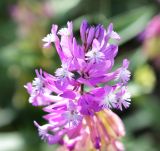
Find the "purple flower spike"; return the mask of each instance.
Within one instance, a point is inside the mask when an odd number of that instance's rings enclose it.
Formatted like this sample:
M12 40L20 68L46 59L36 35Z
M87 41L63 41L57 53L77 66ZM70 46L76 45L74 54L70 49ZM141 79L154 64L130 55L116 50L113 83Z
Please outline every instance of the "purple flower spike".
M110 150L111 147L114 150L124 150L122 143L119 141L119 137L124 136L125 132L123 124L117 115L111 111L113 109L122 110L129 107L131 102L130 94L127 89L127 85L131 75L130 71L128 70L129 64L128 60L124 59L121 67L113 71L114 62L118 52L118 46L110 43L110 39L119 40L120 36L113 30L113 24L110 24L107 30L102 26L104 25L90 26L85 19L80 26L80 35L82 43L79 44L73 34L73 22L68 22L66 27L59 30L57 25L52 25L51 33L42 39L44 43L43 47L48 47L54 44L61 61L61 67L56 70L54 76L41 70L40 71L36 70L36 77L32 82L28 83L24 86L30 96L28 101L34 106L44 106L42 110L48 113L42 117L49 123L41 126L36 122L33 122L38 129L39 137L50 144L59 144L63 146L62 150L82 151L86 150Z

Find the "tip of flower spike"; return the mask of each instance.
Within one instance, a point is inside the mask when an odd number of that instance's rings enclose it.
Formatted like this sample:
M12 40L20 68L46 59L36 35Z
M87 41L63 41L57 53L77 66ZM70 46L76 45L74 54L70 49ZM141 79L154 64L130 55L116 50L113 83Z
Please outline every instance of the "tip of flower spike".
M80 33L81 39L83 43L86 43L86 31L88 27L88 22L84 19L81 24L80 29Z
M110 37L110 38L118 40L120 40L120 37L118 33L113 30L113 23L110 23L108 27L108 29L107 33Z
M54 34L56 34L58 29L58 26L54 24L53 24L51 29L51 33Z
M129 67L129 63L130 63L128 59L124 59L123 62L123 66L124 68L128 68Z
M35 121L33 121L34 125L38 128L40 125Z
M113 23L110 23L108 27L108 32L112 31L113 29Z
M84 18L81 24L85 24L88 25L88 21L85 19Z
M36 76L40 78L41 77L43 72L41 68L40 67L40 71L37 70L39 69L35 69Z
M24 86L24 87L30 95L32 92L32 84L30 82L25 85Z
M72 21L68 21L67 24L68 27L71 31L73 28L73 22Z
M61 28L58 32L59 35L64 36L72 36L73 32L72 29L73 31L73 26L72 22L69 22L68 20L67 25L69 27L65 28Z

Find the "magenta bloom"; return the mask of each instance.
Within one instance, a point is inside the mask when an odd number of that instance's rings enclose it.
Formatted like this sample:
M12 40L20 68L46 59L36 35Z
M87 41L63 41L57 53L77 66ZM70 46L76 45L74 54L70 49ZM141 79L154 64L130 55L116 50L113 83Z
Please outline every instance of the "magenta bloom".
M104 150L107 148L111 148L119 151L123 150L123 146L119 141L119 137L123 136L125 132L124 129L123 124L117 115L110 110L113 109L122 110L129 107L131 99L130 100L130 95L127 89L127 84L130 78L130 72L128 69L129 63L128 59L124 59L122 65L114 71L112 69L114 65L114 60L118 52L118 46L110 43L110 39L119 40L120 36L113 30L113 26L111 23L106 31L103 25L91 26L84 20L81 25L80 30L81 44L78 44L73 34L73 26L72 22L67 22L67 27L59 30L57 25L52 25L51 33L43 38L44 43L44 47L49 47L53 43L55 46L61 60L61 66L55 71L55 75L52 75L40 70L40 72L36 71L37 76L32 83L25 84L25 87L30 95L29 102L36 106L44 106L43 110L48 113L43 118L47 120L48 124L41 126L36 122L34 122L36 127L38 128L39 134L42 139L50 144L54 144L58 143L69 150L79 150L99 149ZM87 143L83 141L88 141L88 145ZM87 145L90 148L86 148ZM112 82L112 84L108 84Z

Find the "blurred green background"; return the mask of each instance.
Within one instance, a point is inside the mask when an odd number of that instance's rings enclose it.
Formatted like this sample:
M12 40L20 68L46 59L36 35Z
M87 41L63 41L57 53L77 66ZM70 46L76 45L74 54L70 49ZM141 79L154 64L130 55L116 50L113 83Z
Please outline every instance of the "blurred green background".
M57 24L61 27L65 26L67 21L73 21L74 25L74 34L79 35L79 27L83 18L87 19L90 24L95 24L100 23L106 26L112 21L116 30L122 38L119 44L119 54L116 60L117 68L124 57L129 58L131 62L130 67L132 74L131 81L129 84L129 88L132 94L132 104L130 108L123 112L117 112L124 122L126 127L127 134L123 141L127 151L160 151L160 92L160 33L154 34L146 38L146 35L151 33L147 29L148 24L160 11L160 0L0 0L0 151L53 151L56 146L49 146L39 139L36 129L33 124L33 120L44 123L41 117L44 113L38 108L33 107L28 102L28 96L23 86L25 84L33 79L35 75L34 68L41 68L51 73L59 66L59 60L55 50L53 48L49 49L43 49L41 40L50 30L52 23ZM151 28L159 28L160 31L160 25Z

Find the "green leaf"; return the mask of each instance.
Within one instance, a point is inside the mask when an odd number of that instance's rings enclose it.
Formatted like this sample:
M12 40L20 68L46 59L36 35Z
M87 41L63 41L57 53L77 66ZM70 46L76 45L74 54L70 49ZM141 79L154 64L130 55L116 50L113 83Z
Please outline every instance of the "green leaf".
M117 29L119 34L120 34L121 38L119 44L122 44L128 41L136 36L141 32L143 31L146 26L148 22L151 18L155 12L155 9L151 6L144 6L139 8L131 10L130 12L126 12L123 14L117 16L110 19L114 24L116 29Z

